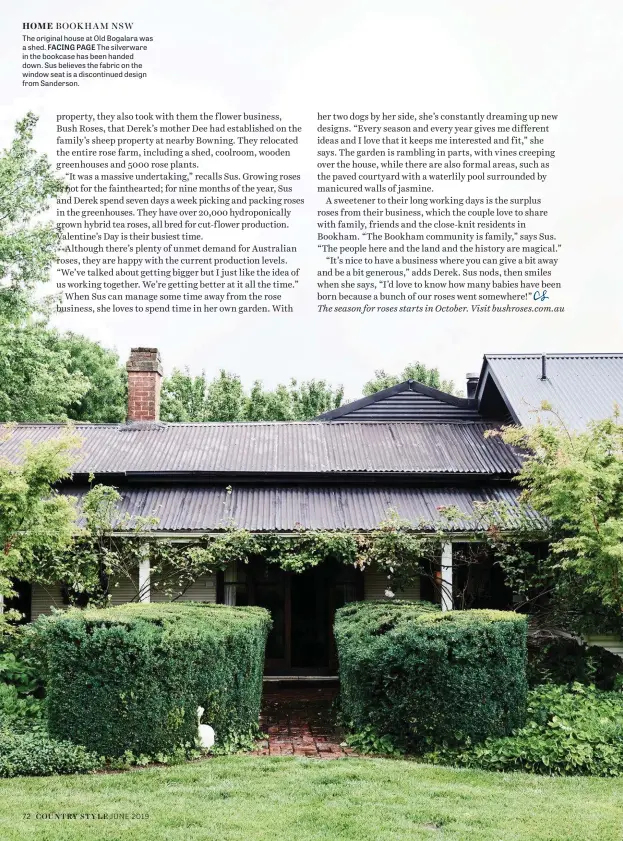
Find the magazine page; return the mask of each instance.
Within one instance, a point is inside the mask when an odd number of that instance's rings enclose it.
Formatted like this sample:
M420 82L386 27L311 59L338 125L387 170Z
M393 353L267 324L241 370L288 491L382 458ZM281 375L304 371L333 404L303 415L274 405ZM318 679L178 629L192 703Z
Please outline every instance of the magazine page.
M2 838L284 838L618 839L622 817L613 779L623 773L623 627L623 479L621 306L621 6L613 0L527 3L337 0L326 2L91 3L27 1L4 8L0 76L0 780Z

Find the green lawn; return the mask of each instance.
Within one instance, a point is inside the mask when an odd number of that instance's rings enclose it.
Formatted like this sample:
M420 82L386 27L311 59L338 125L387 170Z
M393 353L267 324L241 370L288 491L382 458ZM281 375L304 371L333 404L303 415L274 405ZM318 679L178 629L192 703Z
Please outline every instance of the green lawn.
M0 780L0 838L4 841L95 839L136 839L142 841L231 841L298 841L352 839L356 841L395 841L399 839L440 839L456 841L592 841L619 841L623 836L623 781L581 778L554 779L518 774L507 775L425 766L408 761L375 759L316 760L242 756L221 758L182 766L120 774ZM147 818L118 818L79 820L38 819L36 813L147 813Z

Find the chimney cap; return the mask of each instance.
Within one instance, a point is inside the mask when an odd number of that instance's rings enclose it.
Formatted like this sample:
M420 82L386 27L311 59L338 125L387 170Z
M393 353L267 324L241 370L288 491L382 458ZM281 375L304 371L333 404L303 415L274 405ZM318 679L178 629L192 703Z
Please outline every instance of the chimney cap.
M466 394L469 400L475 398L479 380L479 373L466 373Z
M129 358L126 365L127 372L153 372L163 376L163 369L159 351L157 348L139 347L131 349Z

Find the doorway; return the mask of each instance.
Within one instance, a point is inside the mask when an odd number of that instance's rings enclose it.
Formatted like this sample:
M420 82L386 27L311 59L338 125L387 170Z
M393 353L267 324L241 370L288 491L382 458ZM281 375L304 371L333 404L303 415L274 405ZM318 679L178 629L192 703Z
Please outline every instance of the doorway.
M337 674L337 656L333 635L333 624L335 611L349 601L361 599L363 595L363 576L360 571L339 563L326 562L299 573L285 571L276 565L258 559L245 569L245 582L238 581L236 588L236 604L247 604L265 607L272 614L273 626L267 639L265 672L269 675L324 675Z

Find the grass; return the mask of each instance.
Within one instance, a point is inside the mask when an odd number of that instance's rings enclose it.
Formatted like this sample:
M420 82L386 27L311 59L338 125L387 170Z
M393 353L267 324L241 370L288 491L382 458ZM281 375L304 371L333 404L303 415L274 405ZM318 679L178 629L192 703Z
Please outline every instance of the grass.
M501 774L427 766L404 760L367 759L319 760L278 757L233 756L168 768L158 768L121 774L0 780L0 838L4 841L83 841L135 841L265 841L342 841L399 841L403 839L438 839L444 841L618 841L623 837L623 785L620 781L592 778L549 778L518 774ZM40 813L106 813L109 817L78 819L40 818Z

